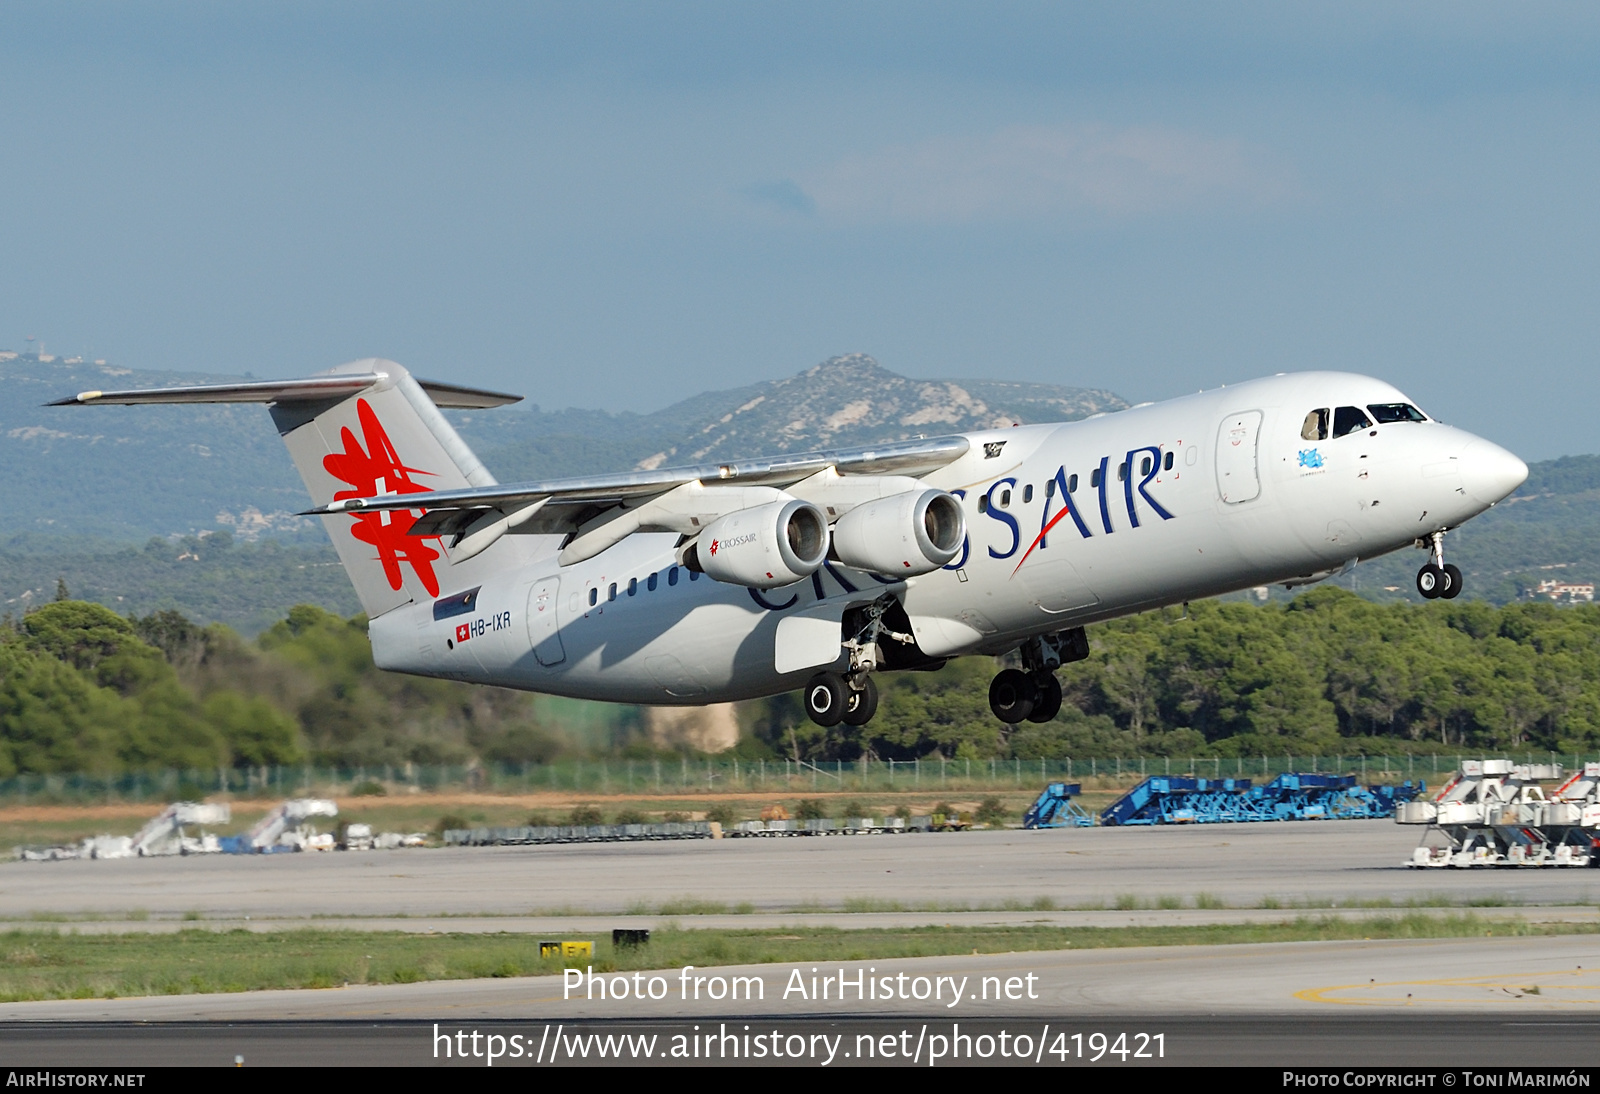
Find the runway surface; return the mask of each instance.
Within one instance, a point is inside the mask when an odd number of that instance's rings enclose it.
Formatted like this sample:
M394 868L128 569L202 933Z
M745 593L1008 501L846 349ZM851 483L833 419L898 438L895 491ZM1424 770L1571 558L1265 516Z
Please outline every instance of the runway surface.
M788 928L895 929L933 926L968 927L1024 927L1047 926L1070 928L1169 927L1274 923L1301 917L1355 921L1409 914L1436 915L1469 914L1489 922L1514 920L1530 924L1600 924L1600 908L1590 905L1516 905L1488 907L1351 907L1307 909L1199 908L1120 910L982 911L806 912L670 915L658 914L392 917L384 918L187 918L0 920L0 931L69 931L80 934L167 934L189 930L272 932L305 929L473 934L519 933L546 939L607 937L613 929L656 929L668 926L693 929L780 930Z
M307 926L416 931L508 931L548 937L600 937L613 926L681 925L779 931L785 924L887 927L933 924L1175 925L1279 920L1305 914L1361 918L1416 904L1433 915L1470 906L1487 921L1596 922L1600 875L1586 870L1417 871L1403 867L1421 832L1384 822L1325 823L676 842L11 864L0 867L0 925L37 930L168 931L182 928L276 930ZM754 998L684 997L680 969L661 972L662 999L569 997L560 978L491 979L221 995L0 1004L0 1046L7 1059L32 1064L228 1062L235 1050L252 1062L428 1063L432 1024L533 1034L546 1026L679 1032L697 1024L777 1022L785 1029L855 1034L959 1021L972 1030L1020 1022L1043 1028L1171 1034L1173 1050L1159 1062L1295 1065L1586 1065L1600 1024L1600 935L1187 946L960 956L816 965L818 977L836 977L825 999L810 994L811 964L706 968L692 974L762 984ZM892 998L839 997L838 975L851 983L860 970L903 986ZM943 983L937 999L915 995Z
M1580 1075L1592 1079L1593 1045L1600 1023L1588 1018L1415 1014L1378 1016L1342 1015L1308 1023L1302 1017L1277 1015L1221 1016L1149 1015L1130 1023L1110 1020L792 1019L720 1023L640 1020L563 1024L484 1020L464 1026L389 1021L141 1024L136 1023L0 1026L0 1054L15 1067L102 1068L159 1082L142 1069L160 1065L425 1067L632 1066L997 1066L1095 1067L1228 1066L1231 1089L1291 1088L1281 1069L1315 1069L1316 1086L1381 1086L1391 1077L1384 1069L1403 1068L1415 1086L1514 1085L1506 1069L1516 1069L1518 1086L1567 1085Z
M475 916L562 916L671 911L673 906L755 912L1023 910L1046 901L1058 908L1116 908L1119 904L1204 903L1229 907L1325 907L1385 902L1593 905L1600 896L1600 873L1583 869L1417 870L1402 867L1422 832L1383 821L914 834L910 835L426 849L371 852L4 864L0 869L0 922L59 916L179 918L189 914L205 920Z

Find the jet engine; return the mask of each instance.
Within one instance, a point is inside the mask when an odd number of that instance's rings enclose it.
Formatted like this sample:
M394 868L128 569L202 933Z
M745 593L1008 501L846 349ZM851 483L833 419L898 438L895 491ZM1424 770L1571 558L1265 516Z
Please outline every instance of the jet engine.
M914 576L931 572L950 562L960 550L966 531L963 508L953 495L938 489L908 491L858 505L841 516L833 526L833 556L850 567L886 576Z
M826 518L817 505L791 498L732 512L708 524L684 557L685 564L719 581L766 590L790 584L814 573L827 558L829 539Z

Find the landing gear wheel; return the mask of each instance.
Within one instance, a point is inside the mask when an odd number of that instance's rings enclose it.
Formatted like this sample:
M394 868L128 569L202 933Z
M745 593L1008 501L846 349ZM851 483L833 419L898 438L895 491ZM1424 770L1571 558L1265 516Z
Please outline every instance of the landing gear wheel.
M844 717L847 707L849 689L840 675L832 672L822 672L814 676L805 688L804 701L807 713L814 723L825 728L837 725Z
M1063 701L1061 685L1058 679L1051 673L1040 673L1035 678L1037 696L1032 710L1027 716L1027 720L1037 723L1045 723L1054 719L1059 712Z
M851 726L862 726L868 723L875 713L878 705L879 694L874 681L870 675L864 675L860 681L860 689L849 689L842 718L843 724Z
M1464 578L1460 569L1453 564L1445 564L1441 569L1447 581L1445 588L1439 594L1442 598L1453 599L1459 596L1464 586Z
M1416 586L1420 595L1429 600L1438 598L1442 595L1447 587L1448 578L1442 568L1430 562L1426 564L1418 571L1416 579Z
M1014 725L1026 720L1033 710L1038 697L1038 688L1033 678L1017 669L1006 669L997 674L990 685L989 700L992 712L1003 722Z

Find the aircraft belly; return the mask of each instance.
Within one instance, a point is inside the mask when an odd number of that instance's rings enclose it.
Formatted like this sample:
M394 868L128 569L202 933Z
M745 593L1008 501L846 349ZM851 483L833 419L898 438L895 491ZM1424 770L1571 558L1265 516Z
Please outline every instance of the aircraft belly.
M582 698L652 704L721 702L779 691L784 677L774 669L773 652L779 613L761 610L740 586L714 585L702 577L706 590L696 589L696 602L657 608L616 602L563 626L562 635L566 658L557 673L534 673L524 686Z

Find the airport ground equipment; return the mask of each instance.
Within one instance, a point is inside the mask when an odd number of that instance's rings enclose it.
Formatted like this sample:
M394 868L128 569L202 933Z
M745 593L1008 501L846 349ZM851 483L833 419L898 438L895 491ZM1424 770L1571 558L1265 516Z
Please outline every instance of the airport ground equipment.
M36 861L79 859L113 859L190 854L218 853L223 847L219 838L203 830L191 831L199 826L225 824L231 819L230 806L226 803L179 802L170 804L132 836L99 835L85 839L78 844L41 848L23 848L19 853L22 859Z
M1585 764L1581 770L1566 776L1560 764L1517 764L1505 759L1464 760L1459 771L1429 800L1403 803L1395 813L1397 823L1428 826L1408 865L1421 868L1492 866L1583 866L1600 864L1600 763Z
M215 853L220 849L216 837L202 831L197 834L186 833L185 828L228 823L232 814L228 803L206 803L180 802L172 804L144 825L130 840L127 855L140 857L178 854ZM96 846L95 852L87 857L105 858L125 856L106 853ZM96 837L95 844L102 844L108 837Z
M1408 781L1399 786L1358 786L1355 776L1308 773L1283 773L1261 787L1247 779L1182 776L1151 776L1118 798L1100 814L1100 824L1109 826L1310 820L1370 819L1391 816L1398 804L1410 801L1425 791L1425 784Z
M1073 800L1081 791L1081 785L1056 782L1049 784L1025 814L1023 824L1024 829L1094 826L1095 816Z
M336 803L328 799L302 798L284 801L266 814L245 835L225 838L220 841L222 851L235 854L268 853L307 850L332 850L335 844L332 834L319 833L312 827L303 823L311 817L336 817L338 812Z
M442 841L448 846L510 845L720 838L722 827L714 822L699 821L644 824L489 827L445 830Z

